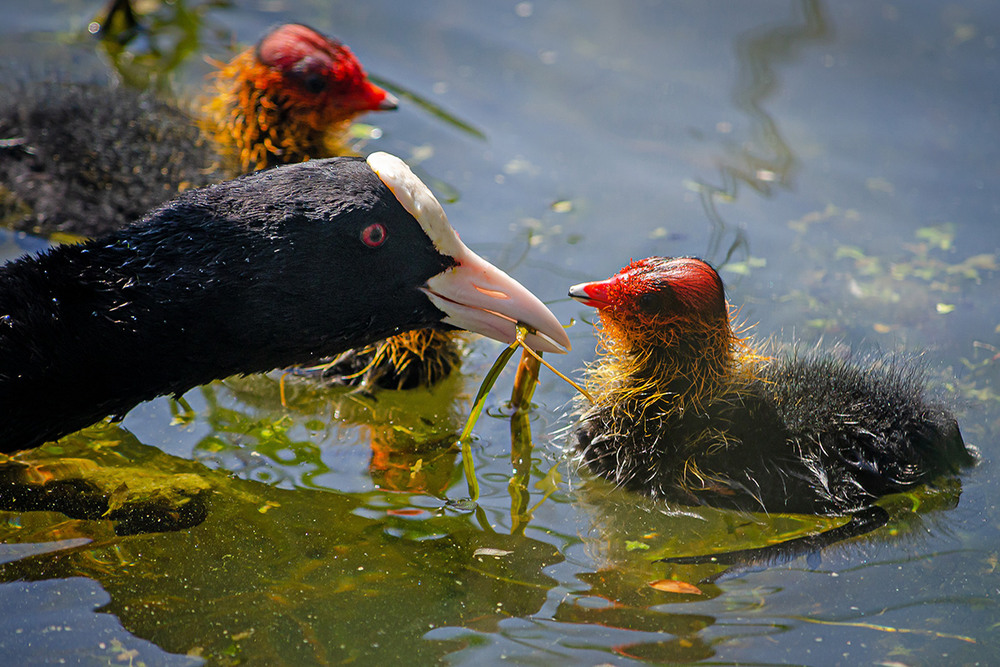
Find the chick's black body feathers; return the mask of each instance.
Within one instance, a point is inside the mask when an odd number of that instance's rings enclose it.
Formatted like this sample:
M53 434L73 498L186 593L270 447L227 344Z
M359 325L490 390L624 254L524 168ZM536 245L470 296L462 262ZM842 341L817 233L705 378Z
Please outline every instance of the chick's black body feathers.
M684 411L647 407L642 422L623 419L627 406L600 403L586 412L577 434L582 457L593 471L625 487L682 504L703 504L752 511L840 514L866 507L883 494L903 491L974 462L974 455L966 449L953 415L926 397L920 365L888 359L859 362L811 353L781 357L764 364L758 376L697 408Z
M30 85L19 83L7 85L0 106L0 181L0 223L35 233L67 232L92 237L125 226L186 188L196 188L222 180L225 176L216 151L185 111L146 92L97 84L50 82Z

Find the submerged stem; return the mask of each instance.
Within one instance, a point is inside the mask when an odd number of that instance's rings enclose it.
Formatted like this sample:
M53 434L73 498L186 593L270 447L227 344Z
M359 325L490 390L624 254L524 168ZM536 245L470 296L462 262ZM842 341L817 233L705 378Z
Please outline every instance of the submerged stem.
M475 473L471 449L471 433L485 405L485 400L500 374L513 354L518 344L518 340L514 341L498 357L482 382L465 425L459 437L463 460L463 464L471 500L476 501L479 496L479 488ZM520 327L517 335L521 338Z

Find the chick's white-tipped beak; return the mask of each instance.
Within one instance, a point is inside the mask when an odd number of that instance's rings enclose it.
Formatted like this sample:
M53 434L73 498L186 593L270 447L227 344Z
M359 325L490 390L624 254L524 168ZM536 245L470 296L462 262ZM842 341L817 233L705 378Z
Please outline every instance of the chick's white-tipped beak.
M434 305L447 315L442 322L510 344L516 339L516 324L523 324L537 332L526 337L525 342L535 350L560 353L571 348L567 334L556 318L542 302L513 278L480 257L465 246L449 223L440 204L423 182L418 179L404 162L395 156L379 152L368 156L367 163L391 191L400 203L419 223L439 252L452 258L456 265L429 279L422 289Z
M465 247L464 252L456 257L457 265L429 279L424 290L434 305L446 314L443 322L464 329L475 332L508 344L515 340L517 323L524 324L537 332L526 337L525 342L533 349L546 352L563 353L571 347L567 334L556 318L542 302L518 282Z

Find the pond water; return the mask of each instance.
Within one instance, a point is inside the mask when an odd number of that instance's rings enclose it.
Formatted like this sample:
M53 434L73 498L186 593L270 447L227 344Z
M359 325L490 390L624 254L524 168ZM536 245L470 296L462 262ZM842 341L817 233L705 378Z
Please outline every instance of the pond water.
M126 47L117 66L138 81L152 68L170 67L166 82L180 96L194 97L209 66L202 55L225 59L229 43L250 43L277 22L302 21L346 41L376 79L405 96L398 112L365 118L380 130L361 150L385 150L407 159L437 192L465 242L519 279L569 323L574 350L550 361L574 374L596 356L588 309L564 297L569 284L607 277L634 257L698 254L720 266L732 301L760 336L920 356L958 414L965 439L979 449L982 461L954 484L886 501L894 521L869 535L773 564L721 573L719 566L667 564L657 559L760 546L827 525L810 517L769 517L656 505L611 488L579 469L570 452L573 390L545 371L528 419L512 418L507 407L514 365L503 374L475 431L472 454L482 493L476 509L444 502L468 496L460 455L449 448L500 345L471 340L461 374L433 390L358 396L291 378L282 405L279 375L235 379L140 405L119 424L102 424L42 448L39 455L197 476L214 488L203 523L181 531L118 536L111 520L80 520L53 512L0 512L0 646L11 663L164 664L494 663L571 664L670 662L839 664L987 664L998 657L1000 368L1000 7L990 2L438 2L177 2L139 4L156 30ZM43 62L99 73L111 61L85 31L99 3L46 0L5 11L0 60L37 68ZM0 249L5 259L45 244L36 239L6 235ZM695 584L698 592L664 592L647 584L664 578Z

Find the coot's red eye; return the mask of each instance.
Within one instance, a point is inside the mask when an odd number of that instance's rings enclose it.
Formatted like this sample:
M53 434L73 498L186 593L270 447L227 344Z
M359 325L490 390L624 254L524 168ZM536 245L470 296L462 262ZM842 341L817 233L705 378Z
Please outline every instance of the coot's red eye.
M361 233L361 240L368 246L372 248L378 247L387 239L387 231L384 225L380 223L373 223L365 228Z

